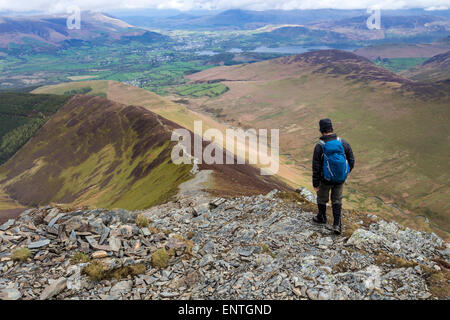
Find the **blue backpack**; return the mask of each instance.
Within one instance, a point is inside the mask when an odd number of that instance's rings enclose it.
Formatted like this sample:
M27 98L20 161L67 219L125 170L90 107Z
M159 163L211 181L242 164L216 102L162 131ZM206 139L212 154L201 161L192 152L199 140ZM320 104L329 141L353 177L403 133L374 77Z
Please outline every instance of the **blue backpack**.
M320 140L319 143L321 145L323 152L323 174L325 180L334 183L343 183L345 182L350 171L348 162L346 158L345 152L340 138L339 137L335 140L331 140L327 142Z

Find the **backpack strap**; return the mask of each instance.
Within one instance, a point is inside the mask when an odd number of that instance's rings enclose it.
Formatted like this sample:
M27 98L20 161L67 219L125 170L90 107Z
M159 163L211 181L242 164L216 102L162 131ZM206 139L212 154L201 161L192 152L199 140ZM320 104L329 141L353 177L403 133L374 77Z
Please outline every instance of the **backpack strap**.
M319 143L322 147L323 146L326 144L323 140L319 139L318 145ZM337 137L337 140L342 143L342 139L339 137Z
M323 159L324 155L323 150L324 148L323 147L325 146L325 142L323 140L319 139L318 145L320 145L322 149L322 156L321 156Z

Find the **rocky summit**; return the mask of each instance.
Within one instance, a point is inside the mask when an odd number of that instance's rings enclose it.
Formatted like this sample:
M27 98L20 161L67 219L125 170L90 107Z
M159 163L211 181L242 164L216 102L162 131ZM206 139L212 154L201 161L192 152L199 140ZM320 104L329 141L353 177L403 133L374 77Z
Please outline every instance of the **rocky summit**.
M312 223L314 205L309 197L274 191L264 195L234 198L219 198L206 202L193 198L178 200L143 211L71 209L56 205L27 210L14 220L10 220L0 226L0 299L22 300L39 299L152 299L415 299L449 299L450 245L437 236L409 229L393 222L387 222L374 215L369 215L344 210L344 232L339 237L333 234L330 227Z

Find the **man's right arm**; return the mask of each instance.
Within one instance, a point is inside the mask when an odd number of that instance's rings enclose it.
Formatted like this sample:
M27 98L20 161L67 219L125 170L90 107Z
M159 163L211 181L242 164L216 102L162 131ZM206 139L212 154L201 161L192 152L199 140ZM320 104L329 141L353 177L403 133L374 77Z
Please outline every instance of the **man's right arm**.
M320 184L322 167L322 148L318 143L315 147L313 156L312 167L313 175L312 180L313 186L314 188L318 188Z

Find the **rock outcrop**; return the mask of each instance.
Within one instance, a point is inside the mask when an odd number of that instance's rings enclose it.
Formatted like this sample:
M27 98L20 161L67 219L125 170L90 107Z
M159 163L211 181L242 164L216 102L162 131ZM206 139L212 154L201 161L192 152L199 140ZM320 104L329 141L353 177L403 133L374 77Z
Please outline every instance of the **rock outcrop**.
M311 223L313 215L306 202L287 200L274 191L266 195L225 199L219 198L207 203L195 203L195 199L187 199L169 203L141 212L130 212L122 210L64 210L58 207L47 207L27 210L15 220L9 221L0 227L0 299L250 299L436 299L449 298L449 270L450 246L437 236L412 230L374 216L344 212L344 234L335 236L328 227Z

